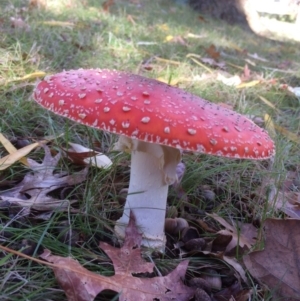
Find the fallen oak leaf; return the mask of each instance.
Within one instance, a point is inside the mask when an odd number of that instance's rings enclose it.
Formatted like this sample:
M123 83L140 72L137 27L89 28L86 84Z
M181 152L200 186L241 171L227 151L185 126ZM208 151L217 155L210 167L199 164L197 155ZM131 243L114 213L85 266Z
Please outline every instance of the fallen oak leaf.
M78 262L71 258L65 258L58 256L51 255L50 250L46 250L41 256L44 260L48 261L54 265L53 270L58 281L66 293L68 300L85 301L93 301L96 296L104 290L110 290L119 292L119 301L134 300L158 300L162 301L167 300L190 300L194 293L189 287L190 292L189 297L184 296L183 292L180 292L177 286L181 281L180 277L184 276L187 266L187 261L181 262L174 271L164 277L144 278L133 277L127 278L122 275L116 275L107 277L93 273L81 266ZM170 288L176 287L176 292L170 292Z
M264 179L261 185L256 192L257 196L267 201L269 206L272 210L279 210L283 212L288 216L296 219L300 219L300 193L296 191L292 191L293 189L293 179L291 176L291 172L287 172L287 178L283 183L282 187L277 187L279 186L275 184L275 180L268 178Z
M280 300L293 301L300 300L300 277L299 273L300 267L299 263L300 253L300 221L296 219L289 219L285 220L275 219L267 219L264 224L265 236L264 249L259 251L255 251L243 257L243 261L251 275L263 283L267 285L272 292L272 297L276 300Z
M39 211L45 211L54 210L58 208L63 209L70 207L70 205L77 202L77 200L57 200L54 198L45 196L43 193L40 198L35 198L25 199L23 200L18 198L5 196L0 196L0 204L2 200L4 202L8 202L11 204L18 205L24 208L28 207Z
M300 196L299 192L290 190L290 187L285 187L290 180L286 179L284 183L282 188L280 189L274 184L273 180L269 181L265 180L262 187L258 192L258 195L266 194L266 190L267 188L268 200L269 205L272 209L279 210L283 212L288 216L296 219L300 219ZM290 173L287 173L288 177Z
M181 301L185 301L189 300L193 297L195 289L185 286L182 281L185 275L188 264L188 261L183 261L170 273L166 276L162 277L145 278L135 277L131 274L136 273L152 272L155 264L146 262L141 256L140 244L143 236L137 232L134 216L131 212L130 221L127 227L124 245L119 249L102 242L100 246L107 254L111 259L114 265L115 275L108 277L93 273L84 268L74 259L51 255L50 250L45 250L41 258L54 265L53 270L58 281L66 293L68 300L85 301L93 301L96 296L103 290L110 290L119 293L119 301L135 300L154 301L152 300L167 301L174 300Z
M68 186L72 186L83 182L86 178L88 169L87 168L71 175L66 175L63 173L53 173L60 159L60 153L53 157L52 156L48 147L44 145L45 156L41 164L40 164L29 158L27 160L29 166L33 172L27 173L22 181L9 190L1 192L0 197L0 201L7 202L11 204L16 204L24 208L30 208L43 211L68 208L73 203L78 201L76 200L65 200L57 199L49 195L51 191Z
M140 246L142 239L142 234L138 230L135 223L135 219L134 214L130 211L130 219L128 225L125 230L125 239L122 248L116 248L104 242L100 242L99 246L109 257L113 263L115 270L119 274L138 273L149 273L153 272L154 264L146 262L141 256L141 251Z

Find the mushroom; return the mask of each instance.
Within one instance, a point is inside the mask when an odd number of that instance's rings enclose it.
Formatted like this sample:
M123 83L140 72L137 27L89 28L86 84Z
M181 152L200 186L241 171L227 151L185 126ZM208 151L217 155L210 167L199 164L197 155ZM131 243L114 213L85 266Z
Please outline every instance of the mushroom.
M126 226L129 220L130 209L134 212L138 226L143 234L142 245L164 250L165 242L164 227L167 195L169 185L176 181L176 166L180 162L182 150L190 151L231 158L266 159L274 155L274 144L266 132L244 116L175 87L160 82L156 80L129 73L112 70L89 69L89 70L80 69L78 70L64 71L55 75L48 76L36 86L34 93L34 99L42 106L57 114L90 127L99 129L120 135L114 149L131 152L131 168L129 189L122 217L116 222L115 233L120 238L124 238Z

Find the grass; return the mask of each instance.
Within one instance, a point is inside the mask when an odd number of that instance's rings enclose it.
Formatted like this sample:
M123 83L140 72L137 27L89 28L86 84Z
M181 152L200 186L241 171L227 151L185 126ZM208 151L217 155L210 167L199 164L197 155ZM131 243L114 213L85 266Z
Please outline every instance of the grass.
M109 155L115 164L111 170L89 169L87 181L65 192L66 197L80 199L77 207L81 213L55 211L49 220L35 219L36 211L23 218L17 208L0 207L0 243L17 250L30 246L29 255L39 254L43 248L47 248L57 255L73 257L90 270L111 276L112 270L105 255L98 247L99 240L111 241L113 222L121 215L122 207L118 201L118 192L128 186L130 157L112 151L115 136L78 125L45 111L34 102L31 96L36 79L23 79L27 75L41 70L51 75L64 69L97 68L120 69L167 81L177 81L179 86L193 93L217 103L227 104L243 114L263 119L266 113L270 115L274 123L293 133L299 133L299 99L279 87L279 83L300 86L299 45L289 41L281 42L259 37L237 25L231 26L207 16L201 21L196 13L183 6L176 6L172 1L117 1L105 12L97 0L31 1L12 0L0 5L0 132L18 147L52 135L58 137L51 146L52 152L63 147L70 141L99 150ZM182 157L188 169L181 184L190 202L189 217L192 221L202 214L206 222L218 227L215 223L204 215L204 211L214 212L223 217L254 224L259 228L265 218L281 216L266 205L264 196L255 196L255 192L264 179L273 179L279 188L287 171L299 169L299 141L292 141L288 135L278 133L274 137L277 147L277 155L273 163L230 160L186 153ZM65 300L65 295L58 286L50 269L2 251L0 258L0 300ZM208 65L206 69L186 56L192 53L208 58L206 51L213 43L227 65L228 75L241 74L246 62L252 70L270 83L241 89L228 86L216 80L217 70ZM0 173L0 192L10 188L22 179L29 170L19 163ZM189 275L200 274L203 266L210 266L228 275L230 268L222 261L196 256L191 258ZM174 268L174 260L166 255L164 259L153 258L163 274ZM258 287L253 279L253 300L268 300L269 292ZM204 202L201 193L201 184L217 195L212 205ZM79 169L64 158L56 169L73 173ZM170 191L170 202L178 206L182 202L175 191ZM166 42L167 36L184 37L185 44ZM40 160L44 154L41 150L30 154L31 158ZM249 57L246 53L257 54L267 60L263 62ZM265 97L276 109L260 100L259 96ZM71 228L74 239L80 244L75 244L68 235ZM8 153L0 145L0 158ZM146 62L151 66L150 71L144 68ZM205 237L209 237L210 233L200 233ZM97 296L98 300L104 300L104 296ZM187 37L192 33L198 37Z

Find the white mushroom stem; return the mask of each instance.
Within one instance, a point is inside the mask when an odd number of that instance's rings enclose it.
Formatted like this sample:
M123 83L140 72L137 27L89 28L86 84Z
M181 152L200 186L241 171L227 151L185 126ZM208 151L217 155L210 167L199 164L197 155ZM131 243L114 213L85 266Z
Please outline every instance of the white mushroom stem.
M115 228L115 232L119 239L123 239L125 235L125 229L128 223L129 219L130 210L132 210L136 218L137 225L143 234L142 245L164 251L165 245L164 225L165 221L166 205L169 185L176 181L176 167L180 160L181 154L178 149L162 145L134 140L124 136L121 136L114 149L125 151L132 151L131 160L131 168L129 189L124 210L122 217L118 220Z

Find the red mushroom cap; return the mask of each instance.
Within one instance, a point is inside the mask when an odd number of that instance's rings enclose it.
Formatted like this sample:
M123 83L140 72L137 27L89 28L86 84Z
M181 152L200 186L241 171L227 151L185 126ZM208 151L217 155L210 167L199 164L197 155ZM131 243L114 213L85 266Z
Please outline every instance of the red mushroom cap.
M275 153L274 144L266 132L242 115L210 102L175 87L170 86L155 80L132 74L118 71L94 69L86 70L81 69L77 70L65 71L46 78L38 84L34 92L34 98L41 105L55 113L85 125L148 142L160 144L185 150L195 151L225 157L262 159L270 157Z

